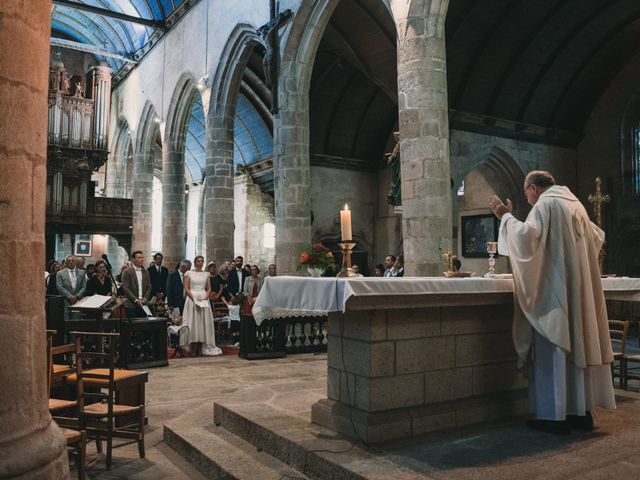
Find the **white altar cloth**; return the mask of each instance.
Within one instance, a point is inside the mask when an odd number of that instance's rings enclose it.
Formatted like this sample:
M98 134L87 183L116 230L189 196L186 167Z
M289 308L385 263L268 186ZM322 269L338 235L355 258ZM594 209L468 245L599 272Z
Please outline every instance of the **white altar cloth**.
M472 277L467 278L423 277L381 278L367 277L341 278L320 278L285 276L266 278L252 310L255 321L259 325L266 319L321 316L338 311L344 312L348 299L353 296L363 297L372 296L481 293L509 293L513 291L513 279ZM608 298L616 298L640 301L640 278L605 278L602 283Z

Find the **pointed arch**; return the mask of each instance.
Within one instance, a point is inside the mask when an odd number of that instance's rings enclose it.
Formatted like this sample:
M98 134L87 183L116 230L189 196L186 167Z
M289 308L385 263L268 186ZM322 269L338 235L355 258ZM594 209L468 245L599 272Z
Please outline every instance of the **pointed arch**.
M209 107L207 114L207 144L204 200L205 204L205 215L204 224L207 254L210 259L219 261L233 256L234 240L234 192L233 163L234 145L233 141L234 129L234 115L243 73L251 53L255 47L262 44L254 26L242 23L235 26L223 48L218 66L212 80Z
M153 147L155 143L159 126L155 121L157 113L151 102L147 101L143 109L136 136L133 171L134 180L133 191L133 250L142 250L146 258L151 258L151 229L152 199L154 170Z
M461 174L461 180L465 178L471 171L476 170L487 182L492 187L494 192L502 198L508 198L513 202L514 214L521 219L525 216L529 208L524 199L522 192L522 188L525 178L525 174L520 166L511 155L504 150L494 145L489 145L479 150L470 160Z
M256 32L256 28L250 24L238 23L231 33L220 56L220 60L212 81L210 106L207 117L233 117L237 95L241 82L243 73L252 50L258 45L265 46Z
M115 145L107 164L106 194L110 197L131 198L132 190L133 173L129 166L133 161L131 152L133 147L133 139L132 132L125 117L119 117L117 122L115 138Z

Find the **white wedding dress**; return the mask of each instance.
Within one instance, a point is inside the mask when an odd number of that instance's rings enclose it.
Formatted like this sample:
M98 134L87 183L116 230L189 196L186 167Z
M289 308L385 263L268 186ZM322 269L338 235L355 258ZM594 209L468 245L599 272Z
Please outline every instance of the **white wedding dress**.
M184 273L190 280L190 290L196 302L187 296L183 313L183 325L187 325L189 329L189 343L194 343L199 342L203 344L202 351L203 354L209 356L221 355L222 351L215 343L215 335L213 317L210 304L208 299L204 299L209 279L209 274L205 271L200 272L192 270Z

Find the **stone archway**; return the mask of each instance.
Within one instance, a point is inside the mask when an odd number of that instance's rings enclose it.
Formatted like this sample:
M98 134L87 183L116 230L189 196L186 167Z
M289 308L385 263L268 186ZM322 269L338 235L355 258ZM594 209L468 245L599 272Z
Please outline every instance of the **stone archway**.
M154 156L153 149L159 129L156 110L151 103L147 102L144 107L137 133L134 151L134 157L133 174L135 179L133 189L133 227L132 250L141 250L146 258L151 258L151 224Z
M112 155L107 164L106 195L109 197L124 198L128 198L131 193L129 186L132 180L129 170L129 164L133 159L131 158L132 142L132 135L127 120L121 117L118 121L115 145Z
M233 156L234 114L243 72L252 50L262 42L253 26L246 24L238 24L232 32L221 54L219 64L211 84L211 97L207 114L207 144L204 198L204 227L208 259L219 263L234 256L234 199Z
M183 73L177 83L169 107L162 151L163 225L163 251L167 265L172 266L184 258L185 254L186 210L185 185L185 140L189 116L194 100L194 95L200 95L193 77L188 73Z

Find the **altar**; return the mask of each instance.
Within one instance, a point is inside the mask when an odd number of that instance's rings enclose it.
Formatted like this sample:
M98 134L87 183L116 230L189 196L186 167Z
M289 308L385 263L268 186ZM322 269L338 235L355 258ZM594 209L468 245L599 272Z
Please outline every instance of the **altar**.
M527 413L527 382L517 368L517 357L512 344L511 331L513 311L512 279L508 278L323 278L276 277L267 278L254 307L256 324L267 318L328 314L327 398L313 404L311 416L313 422L343 434L370 442L379 442L492 420L517 416ZM607 298L640 299L640 279L610 278L602 280Z

